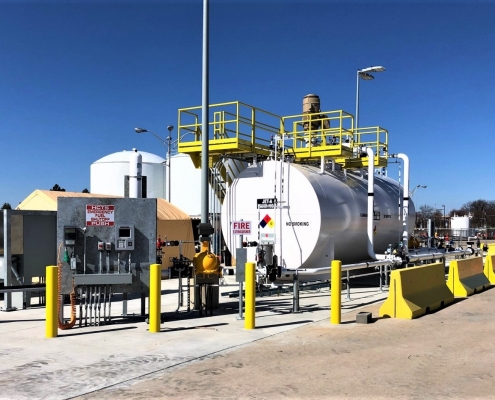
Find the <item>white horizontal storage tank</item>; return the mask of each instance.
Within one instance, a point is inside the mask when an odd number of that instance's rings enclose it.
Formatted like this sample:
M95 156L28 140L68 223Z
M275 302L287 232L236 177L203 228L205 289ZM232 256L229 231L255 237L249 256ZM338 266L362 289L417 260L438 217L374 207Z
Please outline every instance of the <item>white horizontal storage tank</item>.
M274 252L279 258L279 264L288 269L328 267L332 259L339 259L345 264L369 260L367 249L367 205L368 199L366 174L363 178L359 174L347 173L347 178L343 171L326 171L322 174L319 167L268 161L249 167L239 174L228 190L222 208L222 228L225 240L230 251L235 254L237 236L233 235L231 222L243 220L251 223L251 234L243 237L244 241L275 240ZM402 189L395 180L385 177L375 176L374 214L374 249L377 254L383 254L389 244L401 242L403 226L399 216L399 198L402 198ZM257 208L261 199L269 199L275 197L281 202L281 208ZM408 227L411 233L413 229L415 218L414 204L410 201ZM248 247L248 260L254 261L256 248ZM332 241L334 250L332 255Z
M94 162L90 168L90 193L125 196L126 176L130 176L130 163L132 152L123 150L106 156ZM146 178L146 197L151 198L165 198L165 160L161 157L151 153L139 151L142 157L142 176Z

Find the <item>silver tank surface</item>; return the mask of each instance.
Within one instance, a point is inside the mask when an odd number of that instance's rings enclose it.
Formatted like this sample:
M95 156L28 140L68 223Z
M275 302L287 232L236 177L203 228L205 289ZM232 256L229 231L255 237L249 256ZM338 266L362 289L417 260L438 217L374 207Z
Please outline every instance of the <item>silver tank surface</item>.
M230 251L235 255L236 237L232 231L232 221L251 221L251 233L243 236L244 241L257 241L263 243L274 242L274 252L279 258L279 263L288 269L327 267L334 258L340 260L345 264L369 260L367 249L367 175L361 176L357 173L348 172L346 177L343 171L329 171L321 172L319 167L270 161L266 161L249 167L239 174L227 191L222 210L222 228L227 245ZM374 249L377 254L383 254L389 244L401 241L403 226L399 216L399 201L402 197L402 187L395 181L387 177L375 176L374 217ZM410 201L408 228L412 232L415 216L414 204ZM255 261L255 248L248 248L248 261ZM274 209L269 200L277 197L278 207Z

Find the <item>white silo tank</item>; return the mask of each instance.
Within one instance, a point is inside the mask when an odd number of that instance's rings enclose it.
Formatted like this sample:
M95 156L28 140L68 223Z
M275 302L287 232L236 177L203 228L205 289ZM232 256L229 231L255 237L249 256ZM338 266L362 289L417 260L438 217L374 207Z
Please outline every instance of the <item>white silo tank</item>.
M90 171L90 192L96 194L103 194L121 196L125 196L126 177L130 176L130 156L131 152L125 150L105 156L91 164ZM165 159L149 152L140 151L142 159L142 178L146 177L146 197L151 198L166 198L166 188Z
M455 236L468 236L469 229L470 225L470 220L469 216L458 216L454 215L451 219L451 223L452 235Z

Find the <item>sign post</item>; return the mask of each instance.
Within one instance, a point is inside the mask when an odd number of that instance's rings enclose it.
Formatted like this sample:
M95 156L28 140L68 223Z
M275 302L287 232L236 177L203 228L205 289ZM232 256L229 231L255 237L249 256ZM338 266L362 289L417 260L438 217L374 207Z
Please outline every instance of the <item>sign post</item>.
M243 234L251 235L251 222L241 220L239 221L232 221L232 234L238 236L237 240L236 257L236 280L239 284L239 315L235 318L238 320L243 320L243 284L245 277L245 264L247 261L247 251L243 247Z

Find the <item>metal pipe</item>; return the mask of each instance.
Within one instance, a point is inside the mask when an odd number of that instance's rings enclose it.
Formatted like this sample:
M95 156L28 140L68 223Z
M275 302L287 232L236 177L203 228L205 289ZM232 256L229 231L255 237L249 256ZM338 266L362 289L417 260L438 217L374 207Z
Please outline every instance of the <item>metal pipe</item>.
M350 277L349 270L347 270L346 273L346 298L347 300L351 300L350 293Z
M82 325L82 311L83 293L83 287L81 287L78 289L79 293L79 299L80 297L79 306L79 326L81 329Z
M99 251L99 272L101 275L102 271L102 255L103 251Z
M98 326L102 325L101 324L101 290L101 286L99 286L98 289Z
M120 273L120 252L117 252L118 257L117 258L117 269L119 275Z
M209 208L208 185L209 159L209 70L209 36L208 38L209 29L208 25L209 21L209 11L208 0L203 0L203 48L202 71L202 142L201 171L202 175L201 184L201 223L209 223Z
M88 288L89 287L85 286L85 306L84 304L85 312L85 326L88 326Z
M402 153L400 153L396 156L403 161L404 167L404 176L403 199L402 215L403 223L403 230L402 239L404 251L407 256L408 252L408 226L409 204L409 178L410 174L409 169L409 160L408 156Z
M298 275L297 273L293 275L293 313L298 313L300 312L299 303L299 282Z
M371 258L375 260L378 259L374 251L374 234L373 230L374 214L374 152L370 147L366 147L366 151L368 158L368 208L367 223L368 245L368 253ZM358 84L359 82L359 72L358 74Z
M96 326L97 324L97 286L93 287L94 298L93 299L93 306L94 320L94 324L92 325Z
M83 273L86 274L86 228L81 229L83 230Z
M239 283L239 313L237 319L238 320L242 320L244 319L243 314L243 284L240 280ZM243 235L238 235L238 239L237 248L242 249L243 247ZM236 264L236 276L239 276L237 272L237 268L238 266ZM243 221L243 219L240 220Z
M89 324L91 327L92 323L92 286L89 286Z
M356 141L357 137L357 133L359 117L359 87L360 81L359 70L357 70L357 75L356 94L356 111L355 116L356 118L355 129L354 141Z
M106 273L108 274L110 270L110 253L108 250L106 253Z
M109 323L111 320L111 308L112 292L112 288L113 287L109 286L109 304L108 319Z
M367 268L377 267L381 265L393 265L395 261L386 259L388 260L378 260L370 262L366 262L351 264L344 265L341 267L342 271L348 271ZM320 274L329 273L331 269L330 267L323 267L321 268L312 268L314 269L306 268L300 268L292 270L286 269L282 270L282 275L291 275L297 273L300 275L315 275Z
M107 291L107 287L105 284L103 292L104 303L103 310L103 319L104 325L106 322L106 301Z
M129 252L128 260L129 266L129 274L131 274L131 252Z

